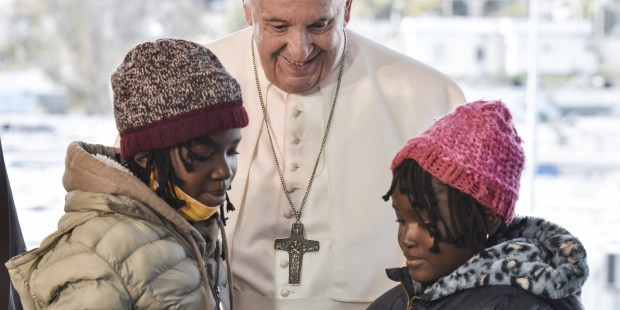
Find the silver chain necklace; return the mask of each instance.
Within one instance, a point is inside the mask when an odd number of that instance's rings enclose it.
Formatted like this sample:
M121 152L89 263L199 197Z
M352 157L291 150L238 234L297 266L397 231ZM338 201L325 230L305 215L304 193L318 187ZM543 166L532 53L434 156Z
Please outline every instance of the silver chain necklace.
M319 151L304 195L299 210L296 210L288 192L281 167L277 157L271 131L269 124L267 111L264 103L258 75L254 49L254 35L251 39L251 49L256 86L263 115L263 120L265 124L272 153L279 177L282 188L290 206L295 215L296 221L292 226L290 238L276 239L274 247L277 250L287 251L289 254L289 284L294 285L300 285L301 270L303 254L307 252L314 252L319 250L319 242L312 240L306 240L304 234L304 228L301 222L301 215L310 191L322 153L324 149L331 124L335 107L340 89L347 49L347 40L346 31L343 30L344 38L344 46L343 53L340 60L340 66L335 93L327 123Z

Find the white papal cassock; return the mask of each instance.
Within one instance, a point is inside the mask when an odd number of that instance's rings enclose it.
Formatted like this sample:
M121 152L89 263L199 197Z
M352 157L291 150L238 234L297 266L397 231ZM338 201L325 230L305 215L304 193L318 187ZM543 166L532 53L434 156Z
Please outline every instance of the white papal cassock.
M380 198L388 190L391 180L390 165L393 157L409 138L421 132L435 119L465 101L462 91L451 79L419 62L384 47L348 29L348 42L345 69L330 131L301 219L305 226L306 238L320 242L320 251L304 254L300 286L288 285L288 252L274 250L274 239L288 238L294 218L282 189L267 136L256 87L250 47L252 27L207 44L241 86L244 104L250 118L250 124L242 130L242 140L238 150L238 170L230 192L231 200L238 210L229 214L227 229L235 287L237 309L365 309L370 302L396 284L387 279L384 269L404 265L404 259L397 242L397 226L393 209ZM267 108L276 151L293 202L298 210L317 156L335 92L339 64L334 65L331 75L312 93L304 96L285 93L267 80L255 49L261 89Z

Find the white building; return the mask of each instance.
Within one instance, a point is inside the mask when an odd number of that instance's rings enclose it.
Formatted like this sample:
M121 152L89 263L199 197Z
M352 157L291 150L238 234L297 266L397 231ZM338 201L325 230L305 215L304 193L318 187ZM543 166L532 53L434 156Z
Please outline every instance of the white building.
M43 112L62 113L67 111L68 107L65 101L62 89L57 86L40 68L33 68L19 71L0 71L0 113L30 112Z
M528 19L456 17L450 18L426 17L417 17L413 18L404 18L401 23L399 33L403 41L405 53L423 62L431 64L440 70L456 78L483 78L489 76L518 76L526 73L527 65ZM598 70L596 55L590 45L592 26L589 20L568 20L562 22L540 21L538 34L539 42L539 73L544 74L592 74Z

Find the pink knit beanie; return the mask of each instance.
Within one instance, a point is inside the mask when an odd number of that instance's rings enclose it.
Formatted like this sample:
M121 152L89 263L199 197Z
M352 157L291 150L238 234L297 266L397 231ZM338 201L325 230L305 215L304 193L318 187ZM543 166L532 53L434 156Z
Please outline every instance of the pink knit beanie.
M505 223L510 223L513 217L516 201L518 197L520 176L524 166L524 154L519 137L512 123L512 117L507 107L500 101L484 101L480 100L460 106L453 112L439 119L420 135L409 140L397 154L392 163L392 171L406 158L412 158L426 171L443 182L470 195L483 205L503 218Z

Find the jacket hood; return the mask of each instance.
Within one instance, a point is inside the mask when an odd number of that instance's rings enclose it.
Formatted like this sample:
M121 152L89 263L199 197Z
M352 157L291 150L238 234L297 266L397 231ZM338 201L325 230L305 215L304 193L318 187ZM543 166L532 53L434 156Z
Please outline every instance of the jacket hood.
M77 211L77 208L83 208L85 204L73 203L71 197L75 191L109 194L107 204L109 208L116 212L134 217L142 218L154 223L166 226L172 226L184 236L190 236L197 244L201 253L205 253L206 243L200 232L142 182L118 162L120 149L106 146L81 142L73 142L68 146L63 179L63 184L68 194L65 212ZM191 244L191 240L186 240Z
M201 284L207 296L213 296L210 290L210 278L206 265L212 270L223 270L212 254L216 255L218 228L221 222L218 217L191 224L147 186L137 178L117 160L119 149L100 145L93 145L81 142L75 142L68 145L63 184L68 193L65 200L65 213L58 223L58 230L45 238L39 247L15 257L6 263L12 282L22 298L25 308L33 309L42 305L48 305L58 291L55 276L60 273L70 282L78 286L96 276L87 268L80 268L76 271L63 269L72 264L79 255L95 255L96 259L87 259L89 266L99 266L92 269L103 278L122 287L135 280L141 283L153 283L148 277L169 270L186 270L186 257L197 264ZM138 259L132 266L131 260L113 255L101 256L99 252L82 251L84 246L106 237L106 232L113 231L111 240L119 239L118 233L127 231L122 227L118 230L98 231L94 224L83 230L81 236L72 236L74 228L98 219L102 221L91 223L123 223L132 227L142 227L142 231L149 232L149 238L141 235L128 237L129 242L123 248L131 253L146 251L142 247L165 248L180 255L163 258L162 268L149 267L147 262ZM226 277L213 277L213 285L223 288L230 276L228 272ZM159 242L168 246L153 246L154 242L140 243L144 240L163 240L167 238L175 242ZM118 253L114 243L98 250ZM144 297L143 291L134 291L144 303L149 304L148 297ZM121 265L120 261L127 262L127 269L114 269L117 263ZM107 217L103 215L114 212L124 215L120 217ZM152 290L156 285L150 285L139 289ZM189 300L197 300L208 309L210 305L194 298ZM78 240L75 247L69 240ZM233 299L229 285L229 300ZM146 264L144 268L131 268ZM165 284L163 291L170 292ZM197 286L191 286L193 292ZM176 244L183 246L180 250ZM97 265L100 261L105 263Z
M539 296L551 299L559 299L575 295L579 296L582 288L588 276L588 269L585 248L577 238L561 227L543 219L528 217L516 217L510 225L505 233L498 237L498 244L486 249L490 257L485 258L479 255L475 255L450 274L441 278L431 285L426 287L416 282L411 282L407 267L388 270L388 276L393 280L402 282L409 296L420 296L422 300L435 300L466 289L483 286L506 285L515 286Z

